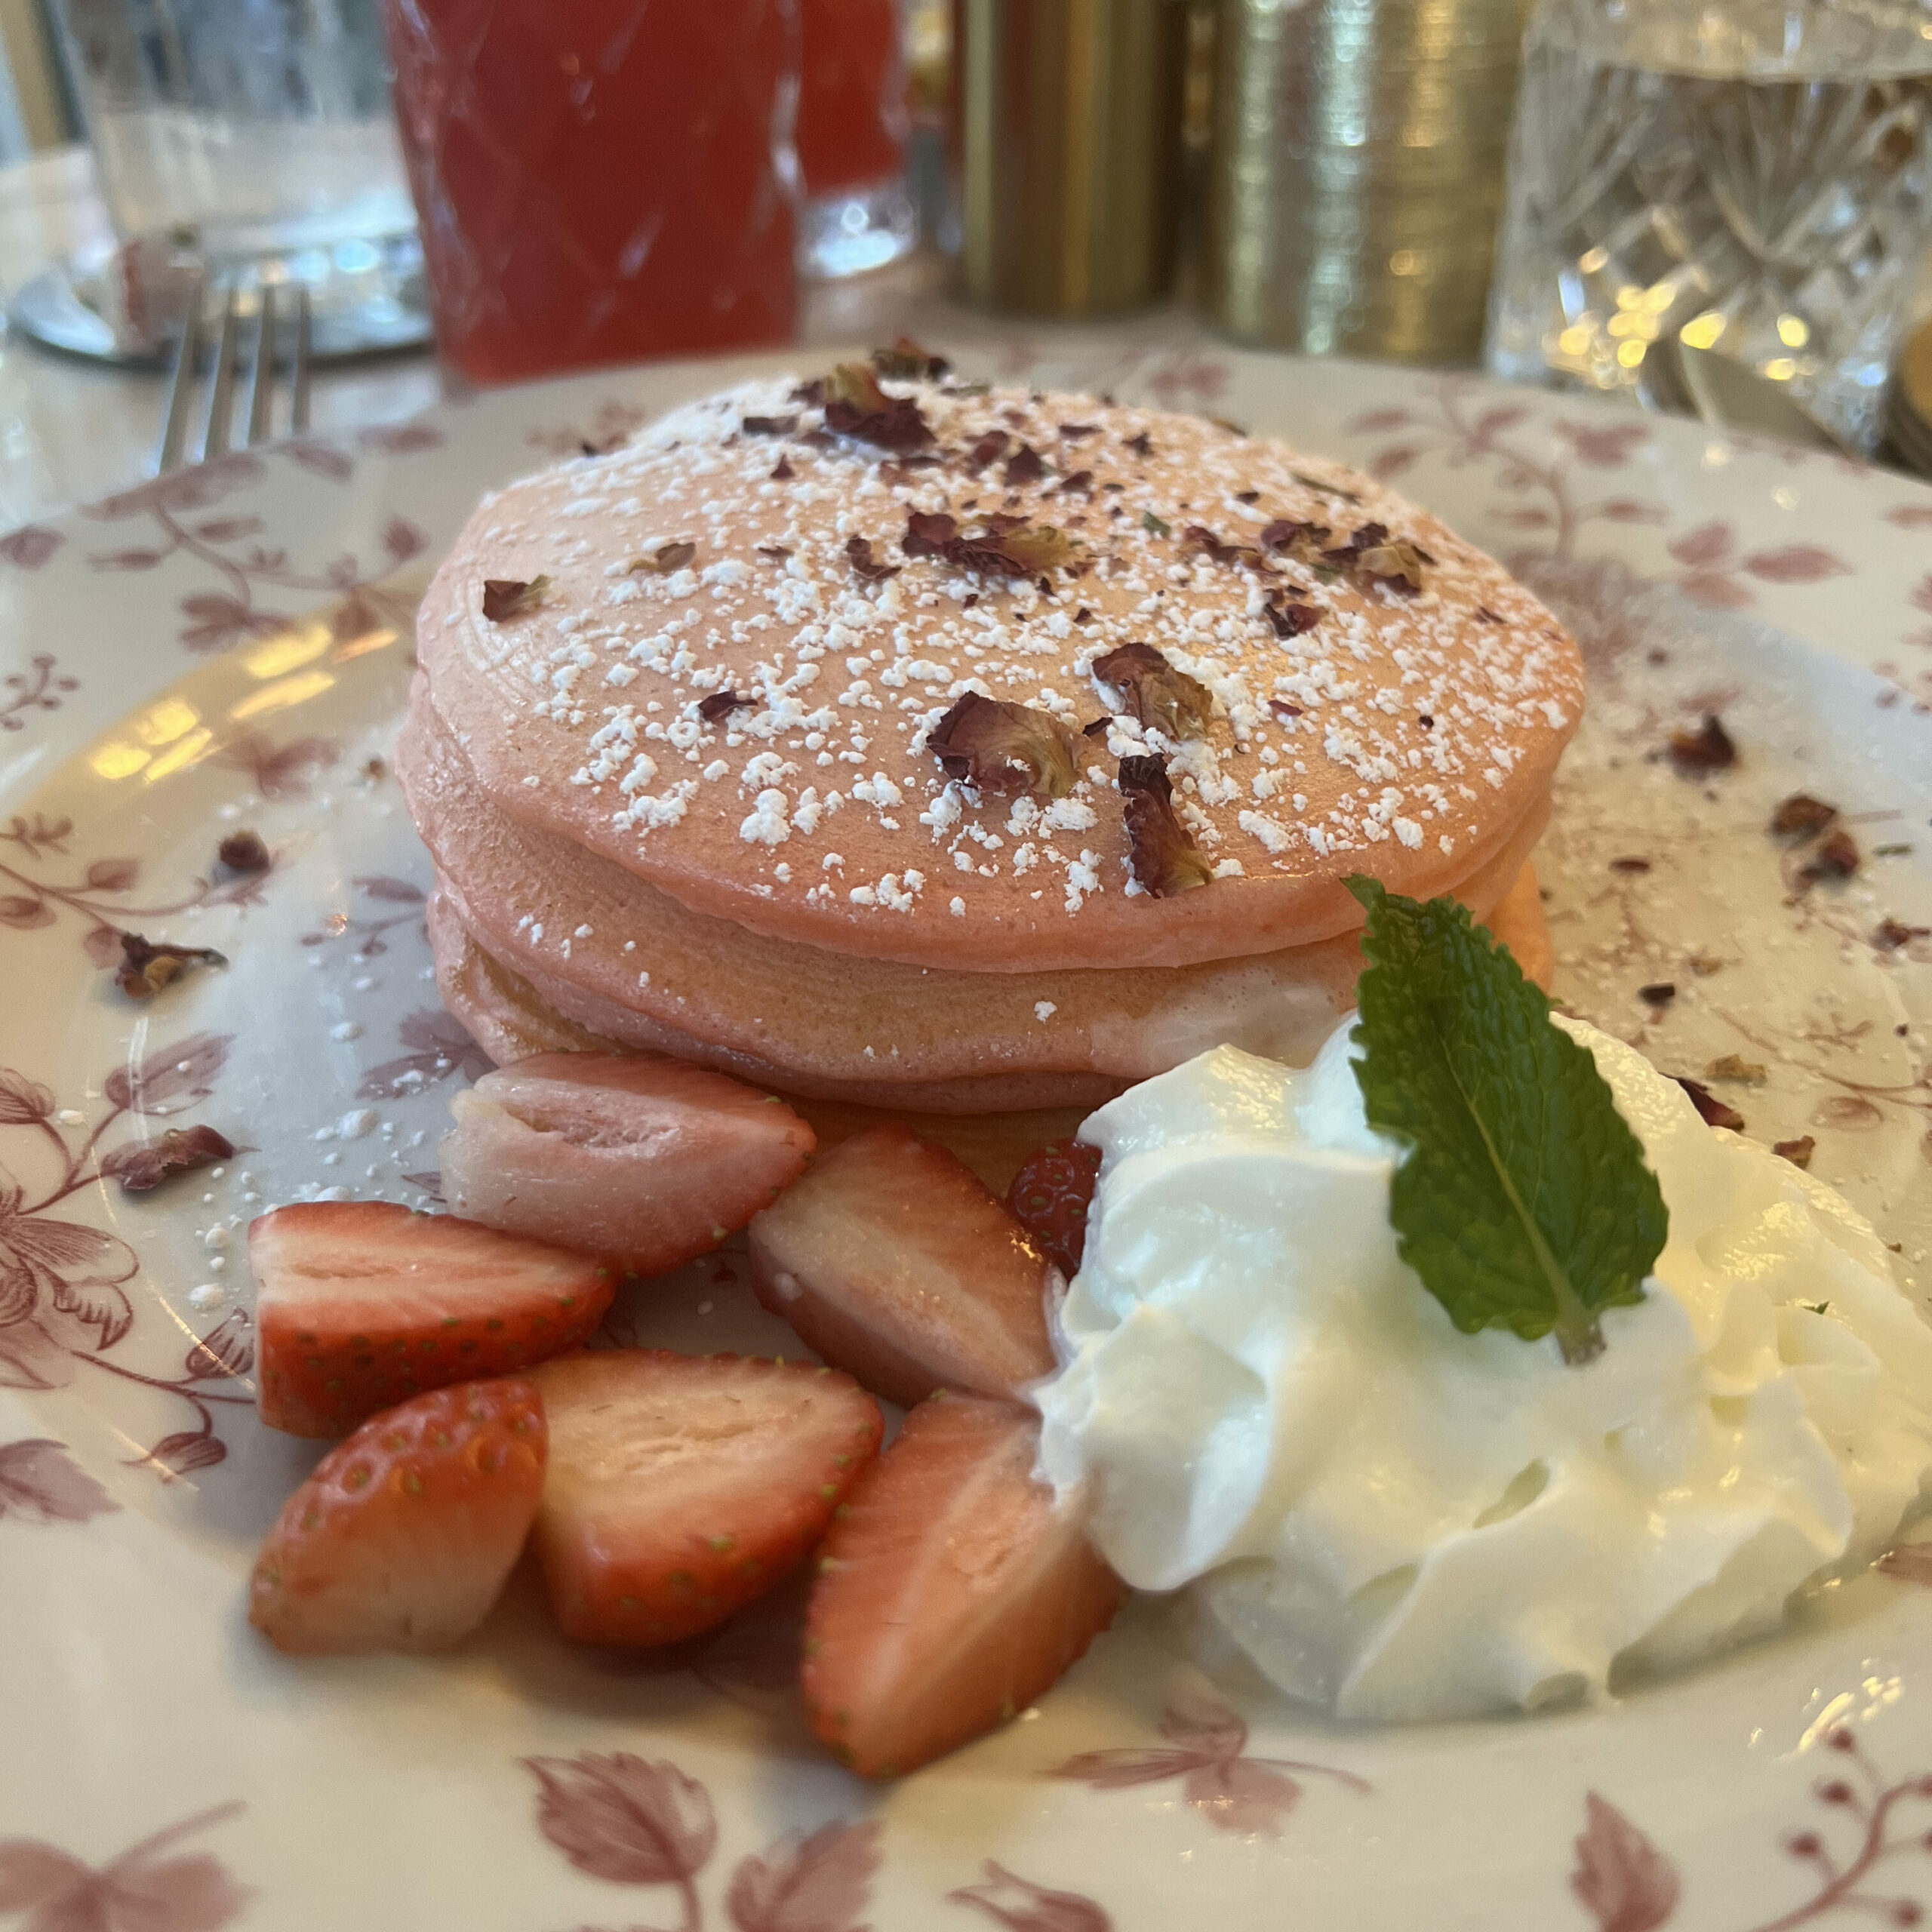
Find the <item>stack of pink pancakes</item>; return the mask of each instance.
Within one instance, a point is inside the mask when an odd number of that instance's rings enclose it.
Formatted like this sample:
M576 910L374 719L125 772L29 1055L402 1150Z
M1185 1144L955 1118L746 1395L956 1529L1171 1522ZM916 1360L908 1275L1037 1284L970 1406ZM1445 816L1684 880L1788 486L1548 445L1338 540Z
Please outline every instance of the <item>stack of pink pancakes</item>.
M1361 909L1340 881L1364 872L1406 894L1457 894L1540 974L1548 955L1528 856L1548 814L1552 775L1583 703L1579 657L1550 614L1496 563L1371 478L1213 423L1069 395L1040 395L844 366L818 382L755 383L688 407L617 450L545 471L485 501L435 577L418 620L419 672L398 759L412 813L437 866L432 934L448 1005L500 1060L560 1046L661 1051L802 1096L955 1114L1088 1105L1220 1041L1303 1062L1352 1002Z

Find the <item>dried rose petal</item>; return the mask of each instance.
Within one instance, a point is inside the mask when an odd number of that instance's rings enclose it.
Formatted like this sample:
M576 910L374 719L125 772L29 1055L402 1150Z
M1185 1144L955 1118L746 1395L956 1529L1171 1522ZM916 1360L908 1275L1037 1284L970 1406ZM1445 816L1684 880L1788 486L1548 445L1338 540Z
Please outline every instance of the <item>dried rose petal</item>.
M1144 459L1152 456L1152 447L1148 432L1143 430L1124 440L1124 446L1139 457Z
M1411 542L1399 540L1384 543L1361 551L1356 566L1363 574L1383 583L1396 595L1411 595L1418 594L1423 587L1423 573L1425 565L1431 561L1427 553Z
M856 574L866 582L880 582L898 575L902 567L886 565L875 559L870 540L857 534L848 540L844 552Z
M1100 426L1096 423L1074 423L1060 424L1058 427L1058 435L1063 438L1073 441L1083 439L1097 432Z
M1006 460L1002 478L1009 488L1040 482L1047 474L1045 463L1029 444L1022 442L1018 450Z
M1265 613L1278 638L1288 639L1311 630L1320 622L1321 613L1318 607L1298 601L1272 600L1264 606Z
M232 1158L236 1151L232 1143L214 1128L201 1124L189 1129L168 1129L156 1143L118 1148L103 1158L100 1164L103 1173L118 1180L126 1192L134 1192L152 1189L168 1177Z
M1059 528L1048 525L1038 525L1004 533L998 540L1000 550L1019 574L1031 576L1042 571L1070 566L1075 561L1076 547L1075 540Z
M1803 1170L1808 1170L1815 1150L1815 1137L1807 1136L1774 1142L1772 1152Z
M1204 550L1216 562L1227 565L1240 565L1254 568L1265 568L1260 552L1253 546L1223 541L1214 531L1200 525L1188 525L1183 531L1183 541L1189 546Z
M1932 928L1907 925L1889 915L1878 924L1873 934L1873 943L1881 951L1894 951L1908 944L1915 938L1932 936Z
M755 707L755 700L728 688L709 694L699 701L697 709L700 718L706 722L715 722L737 709Z
M774 564L783 565L794 553L789 546L778 545L761 545L758 547L758 553L761 558Z
M1343 570L1353 568L1364 552L1386 543L1389 535L1386 525L1373 521L1360 527L1341 545L1322 552L1323 561Z
M687 567L695 559L696 544L686 540L664 543L648 557L641 556L631 560L625 568L628 574L646 573L669 575Z
M1639 997L1647 1004L1660 1008L1667 1005L1675 998L1677 989L1673 983L1655 983L1639 988Z
M787 457L781 454L770 474L770 480L785 481L794 479L795 472Z
M227 835L219 843L217 857L222 865L237 873L253 874L268 871L272 863L272 855L258 832L247 828Z
M1012 439L1006 431L995 427L988 431L976 441L969 452L968 460L970 467L977 471L983 469L1000 457L1005 451Z
M956 520L947 514L912 512L900 548L908 558L937 557L959 568L985 574L1031 577L1075 562L1076 546L1065 533L1050 525L1028 527L1020 518L998 515L987 517L977 529L961 534Z
M1156 897L1168 897L1211 883L1213 876L1210 863L1194 844L1173 811L1171 785L1163 759L1155 756L1132 756L1121 760L1118 774L1133 876L1145 891Z
M1304 707L1287 700L1278 698L1272 698L1269 701L1269 708L1275 715L1285 720L1299 718L1304 714Z
M1853 876L1860 868L1861 854L1851 835L1841 827L1827 834L1798 871L1800 881L1808 884L1826 880L1841 881Z
M1745 1126L1744 1118L1725 1102L1714 1094L1700 1081L1684 1076L1669 1076L1686 1092L1701 1118L1709 1125L1742 1132Z
M823 384L824 420L826 428L836 434L900 452L927 448L934 442L933 433L916 405L909 398L891 398L881 389L871 370L860 364L838 365Z
M123 931L118 936L123 957L115 973L115 984L134 999L146 1001L197 964L226 966L226 958L214 949L186 947L168 943L151 943L138 934Z
M1076 494L1091 495L1094 485L1094 472L1089 469L1082 469L1064 477L1057 487L1057 494L1062 495Z
M780 417L763 416L746 416L741 420L740 429L744 434L753 435L789 435L797 429L798 419L795 414Z
M1127 643L1097 660L1091 668L1094 675L1124 692L1129 713L1143 725L1152 724L1175 740L1204 734L1212 714L1212 694L1200 682L1171 664L1158 649L1138 641Z
M1026 705L990 700L971 691L964 693L928 734L926 743L949 777L965 781L986 795L1008 795L1027 790L1057 799L1070 792L1078 774L1073 744L1068 733L1051 714Z
M551 580L547 574L540 574L528 582L512 580L485 580L482 589L481 610L484 618L494 623L501 623L538 608L550 587Z
M1807 837L1823 832L1835 823L1839 814L1836 807L1801 792L1784 798L1774 810L1768 827L1774 834L1783 836Z
M1312 561L1332 533L1327 526L1312 522L1278 518L1263 526L1257 539L1263 551L1291 552L1306 561Z
M943 512L909 512L907 533L900 542L903 552L908 558L945 557L957 536L958 525L955 518Z
M1610 863L1610 869L1617 873L1633 875L1647 874L1652 869L1652 861L1647 858L1638 857L1626 857L1614 859Z
M1706 713L1698 731L1674 732L1669 742L1668 750L1673 763L1684 775L1696 777L1731 767L1738 756L1735 745L1715 715Z
M1709 1063L1705 1070L1705 1078L1755 1085L1764 1084L1767 1078L1767 1069L1761 1064L1746 1061L1735 1054L1724 1055Z
M930 353L909 337L901 334L890 348L875 348L871 353L872 363L881 375L891 379L903 380L937 380L949 373L952 365L945 358Z

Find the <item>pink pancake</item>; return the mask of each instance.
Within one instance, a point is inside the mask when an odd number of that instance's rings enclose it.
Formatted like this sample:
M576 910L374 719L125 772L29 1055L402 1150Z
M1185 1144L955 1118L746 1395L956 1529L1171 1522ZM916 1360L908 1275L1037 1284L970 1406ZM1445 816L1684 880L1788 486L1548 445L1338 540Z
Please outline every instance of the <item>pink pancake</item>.
M620 872L693 915L822 955L986 977L1195 967L1316 945L1359 926L1342 878L1367 870L1398 891L1429 897L1491 869L1513 877L1582 705L1576 650L1544 608L1495 563L1374 478L1206 421L1071 397L894 383L934 438L910 469L869 444L822 432L823 411L768 382L683 409L620 450L531 477L485 503L438 573L419 617L418 647L435 710L458 740L481 805L546 851L563 897ZM968 689L1064 719L1083 762L1068 796L988 798L948 779L924 740L936 719ZM1181 818L1218 876L1171 898L1132 889L1117 761L1149 751L1168 759ZM1061 558L1032 578L983 573L905 547L912 513L950 515L962 531L993 512L1051 531ZM1172 739L1133 721L1128 694L1094 672L1094 660L1129 641L1149 645L1214 694L1205 729ZM506 869L473 905L492 930L531 912ZM996 1027L974 1064L989 1073L1038 1059ZM521 607L483 614L486 581L534 584ZM1325 532L1262 546L1263 532L1291 523ZM1087 1056L1127 1072L1134 1051ZM1386 574L1392 544L1415 578Z
M460 752L427 706L417 707L398 746L398 771L453 914L491 958L526 982L547 1007L598 1034L635 1047L679 1054L801 1092L864 1098L915 1084L992 1093L986 1081L1020 1080L1026 1097L992 1105L1084 1103L1223 1041L1293 1062L1305 1062L1352 1001L1360 960L1352 934L1303 946L1189 966L994 974L924 968L836 954L766 936L691 911L623 871L495 813L467 777ZM1452 887L1480 917L1490 912L1517 876L1543 822L1539 810L1494 863ZM950 1108L957 1100L906 1103Z

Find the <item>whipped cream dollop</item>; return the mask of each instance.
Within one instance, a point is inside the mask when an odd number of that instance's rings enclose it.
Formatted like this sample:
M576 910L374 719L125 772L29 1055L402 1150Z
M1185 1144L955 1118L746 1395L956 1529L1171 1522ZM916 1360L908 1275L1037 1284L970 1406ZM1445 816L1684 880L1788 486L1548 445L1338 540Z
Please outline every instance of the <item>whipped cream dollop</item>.
M1890 1539L1932 1466L1932 1332L1894 1283L1878 1236L1839 1195L1763 1147L1704 1124L1682 1091L1631 1048L1583 1023L1558 1021L1590 1051L1662 1185L1670 1230L1641 1303L1604 1312L1604 1350L1583 1366L1566 1365L1554 1340L1460 1331L1399 1256L1389 1210L1397 1145L1369 1128L1352 1066L1352 1016L1304 1072L1221 1047L1134 1088L1090 1118L1081 1134L1103 1150L1083 1264L1063 1307L1060 1373L1040 1389L1044 1471L1057 1487L1097 1478L1097 1544L1129 1584L1158 1592L1192 1585L1204 1616L1283 1690L1350 1717L1390 1720L1457 1717L1604 1694L1615 1670L1678 1666L1778 1624L1794 1592L1821 1576L1869 1561Z

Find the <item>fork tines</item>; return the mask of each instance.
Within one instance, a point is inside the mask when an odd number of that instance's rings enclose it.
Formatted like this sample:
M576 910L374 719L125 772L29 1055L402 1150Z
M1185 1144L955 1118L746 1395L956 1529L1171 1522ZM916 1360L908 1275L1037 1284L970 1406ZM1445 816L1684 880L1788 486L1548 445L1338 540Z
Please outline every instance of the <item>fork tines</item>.
M205 282L198 272L185 293L183 327L171 371L164 424L155 463L155 474L219 456L233 445L239 384L241 430L245 447L263 443L277 433L274 398L278 362L286 365L289 398L285 432L300 435L309 428L312 314L306 286L263 283L247 291L234 281L220 285L212 356L195 438L188 432L208 325Z

